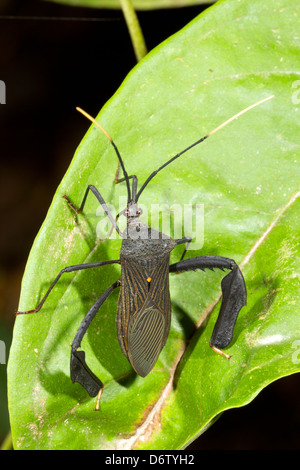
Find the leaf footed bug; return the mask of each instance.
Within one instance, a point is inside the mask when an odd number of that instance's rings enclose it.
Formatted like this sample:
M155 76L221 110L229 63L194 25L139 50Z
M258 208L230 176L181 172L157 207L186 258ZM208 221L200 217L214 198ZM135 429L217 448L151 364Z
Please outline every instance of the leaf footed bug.
M97 396L96 408L98 410L104 383L90 370L85 360L85 352L79 349L83 338L94 317L104 302L116 288L121 287L118 303L117 316L117 334L121 349L137 374L144 377L152 370L167 339L170 327L171 315L171 304L169 288L169 273L179 273L191 270L220 269L229 271L221 282L222 300L220 311L210 341L210 346L216 351L229 359L231 357L222 351L231 342L237 317L241 308L246 305L247 293L243 275L234 260L214 255L183 259L192 238L186 237L176 240L152 228L140 220L141 211L138 205L138 200L146 187L156 174L184 153L204 140L244 113L270 99L274 96L272 95L246 108L170 159L149 176L138 191L138 178L134 175L128 175L118 149L111 137L92 117L78 107L77 109L96 125L107 136L114 148L123 174L123 178L118 178L118 172L115 180L116 184L125 181L127 188L127 206L123 212L127 220L126 227L122 234L117 224L119 213L115 220L103 198L95 186L89 184L79 208L75 207L66 194L64 197L71 209L78 213L82 213L89 192L92 192L100 203L114 228L122 238L122 245L120 253L120 259L82 264L67 267L61 270L36 308L28 311L18 311L17 314L27 314L39 312L51 291L63 273L77 271L112 264L121 264L121 276L98 299L90 309L81 323L71 346L70 376L72 381L80 383L92 397ZM178 244L187 244L179 262L169 265L170 253Z

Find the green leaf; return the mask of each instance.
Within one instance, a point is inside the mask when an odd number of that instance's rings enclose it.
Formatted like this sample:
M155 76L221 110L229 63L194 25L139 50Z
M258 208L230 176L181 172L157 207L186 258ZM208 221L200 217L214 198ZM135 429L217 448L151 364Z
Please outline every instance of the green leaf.
M206 4L209 2L202 0L132 0L133 7L137 10L149 10L163 8L172 8L188 6ZM58 3L73 6L81 7L119 9L121 9L120 0L52 0Z
M120 350L115 327L118 292L113 293L93 321L82 344L89 366L105 384L99 412L93 411L95 403L79 384L72 384L69 375L70 345L82 319L94 302L121 274L118 266L110 266L64 275L39 313L17 317L9 363L9 407L15 449L177 449L185 446L202 432L226 409L246 405L271 381L299 371L299 284L297 274L299 254L299 163L298 59L300 50L298 27L300 8L297 0L231 1L219 2L149 54L133 70L99 115L98 120L111 135L121 152L129 174L137 174L141 185L153 170L243 108L274 93L275 98L252 110L179 158L156 176L141 197L145 217L152 204L204 204L204 243L202 249L188 252L187 256L214 254L235 259L242 267L248 290L248 305L243 308L237 322L232 343L226 350L233 357L228 361L210 349L209 340L219 308L221 272L190 272L169 276L173 315L169 339L152 372L145 378L136 376ZM98 202L90 194L84 213L75 217L62 197L66 193L75 204L80 204L88 183L98 187L105 200L118 208L119 196L126 197L125 184L114 185L117 158L108 140L92 126L82 141L67 173L58 189L43 225L34 243L23 280L19 310L35 307L59 271L66 265L119 258L120 240L96 240L96 227L101 219L96 213ZM181 258L182 246L172 252L172 263Z

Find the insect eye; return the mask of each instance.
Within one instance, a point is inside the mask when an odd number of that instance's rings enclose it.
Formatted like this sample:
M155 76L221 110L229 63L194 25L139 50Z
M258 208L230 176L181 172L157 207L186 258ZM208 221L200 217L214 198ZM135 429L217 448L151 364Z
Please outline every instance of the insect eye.
M127 216L129 215L129 209L128 208L124 210L124 215Z
M142 214L142 209L139 208L136 213L137 216L138 214L138 216Z

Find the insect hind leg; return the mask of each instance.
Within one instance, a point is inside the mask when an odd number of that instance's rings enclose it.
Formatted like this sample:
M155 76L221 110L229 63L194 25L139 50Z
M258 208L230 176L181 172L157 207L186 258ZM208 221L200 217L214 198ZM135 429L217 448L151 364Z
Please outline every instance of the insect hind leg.
M120 230L109 209L105 201L100 193L96 187L92 185L88 185L83 199L81 204L79 208L76 208L70 200L68 196L64 195L63 197L67 202L69 206L73 210L78 214L82 213L83 209L85 205L86 201L89 191L91 191L100 203L102 207L107 215L113 226L116 230L119 235L121 235Z
M216 256L202 256L179 261L169 266L169 271L178 273L181 272L200 269L204 271L206 269L214 270L215 268L223 270L227 269L231 271L223 278L221 285L223 296L220 311L210 341L210 346L218 353L223 355L228 358L231 357L221 350L229 345L232 339L233 331L239 312L244 305L245 307L247 300L247 293L244 278L239 268L234 260L228 258Z
M78 349L85 334L92 321L102 305L107 299L114 289L120 286L120 281L118 280L113 284L101 295L90 309L84 319L83 319L71 346L71 351L70 374L72 382L78 382L88 392L91 397L94 397L98 395L97 404L95 410L99 409L99 402L101 394L101 390L103 389L103 384L90 369L86 363L85 358L85 352Z

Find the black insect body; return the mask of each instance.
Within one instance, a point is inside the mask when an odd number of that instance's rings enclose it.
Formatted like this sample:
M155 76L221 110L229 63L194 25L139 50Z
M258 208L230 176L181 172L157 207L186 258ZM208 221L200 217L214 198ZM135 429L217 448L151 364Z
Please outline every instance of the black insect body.
M79 110L103 131L113 145L123 172L123 178L116 180L117 184L125 180L127 186L128 200L127 206L123 213L127 219L127 225L125 231L121 233L116 221L112 216L102 196L94 186L88 186L79 210L71 203L68 197L64 196L71 208L78 213L82 213L89 191L93 193L100 203L112 224L122 238L122 246L119 260L114 260L70 266L62 270L53 282L40 303L35 309L16 313L21 314L35 313L40 310L49 294L63 273L81 270L116 263L121 265L121 277L104 292L90 309L81 324L71 346L71 362L70 369L72 381L80 383L92 397L98 395L96 409L99 409L99 402L103 387L101 380L91 371L86 363L84 351L79 350L83 337L100 307L114 290L120 287L117 314L117 334L122 351L138 375L144 377L152 370L167 340L171 322L171 302L169 288L169 273L179 273L183 271L213 269L230 270L223 279L221 285L223 297L219 315L210 342L213 349L229 358L222 350L231 342L235 323L240 310L246 303L246 287L241 271L233 260L217 256L205 256L183 259L191 240L188 236L176 241L143 223L140 219L141 211L138 206L138 199L148 184L156 174L189 149L198 144L241 114L271 98L271 96L247 108L225 122L204 137L169 160L150 175L137 194L138 181L136 175L128 176L118 149L109 135L96 121L84 112ZM181 260L174 264L169 264L171 250L178 244L186 244Z
M122 350L135 370L140 376L145 377L152 369L167 339L170 327L171 313L171 303L169 289L169 265L170 253L177 243L170 238L161 238L161 234L134 218L128 220L128 229L127 238L123 240L120 256L121 266L121 290L118 303L117 324L118 336ZM131 229L145 238L140 238L133 243L130 234ZM158 234L159 238L155 238Z

